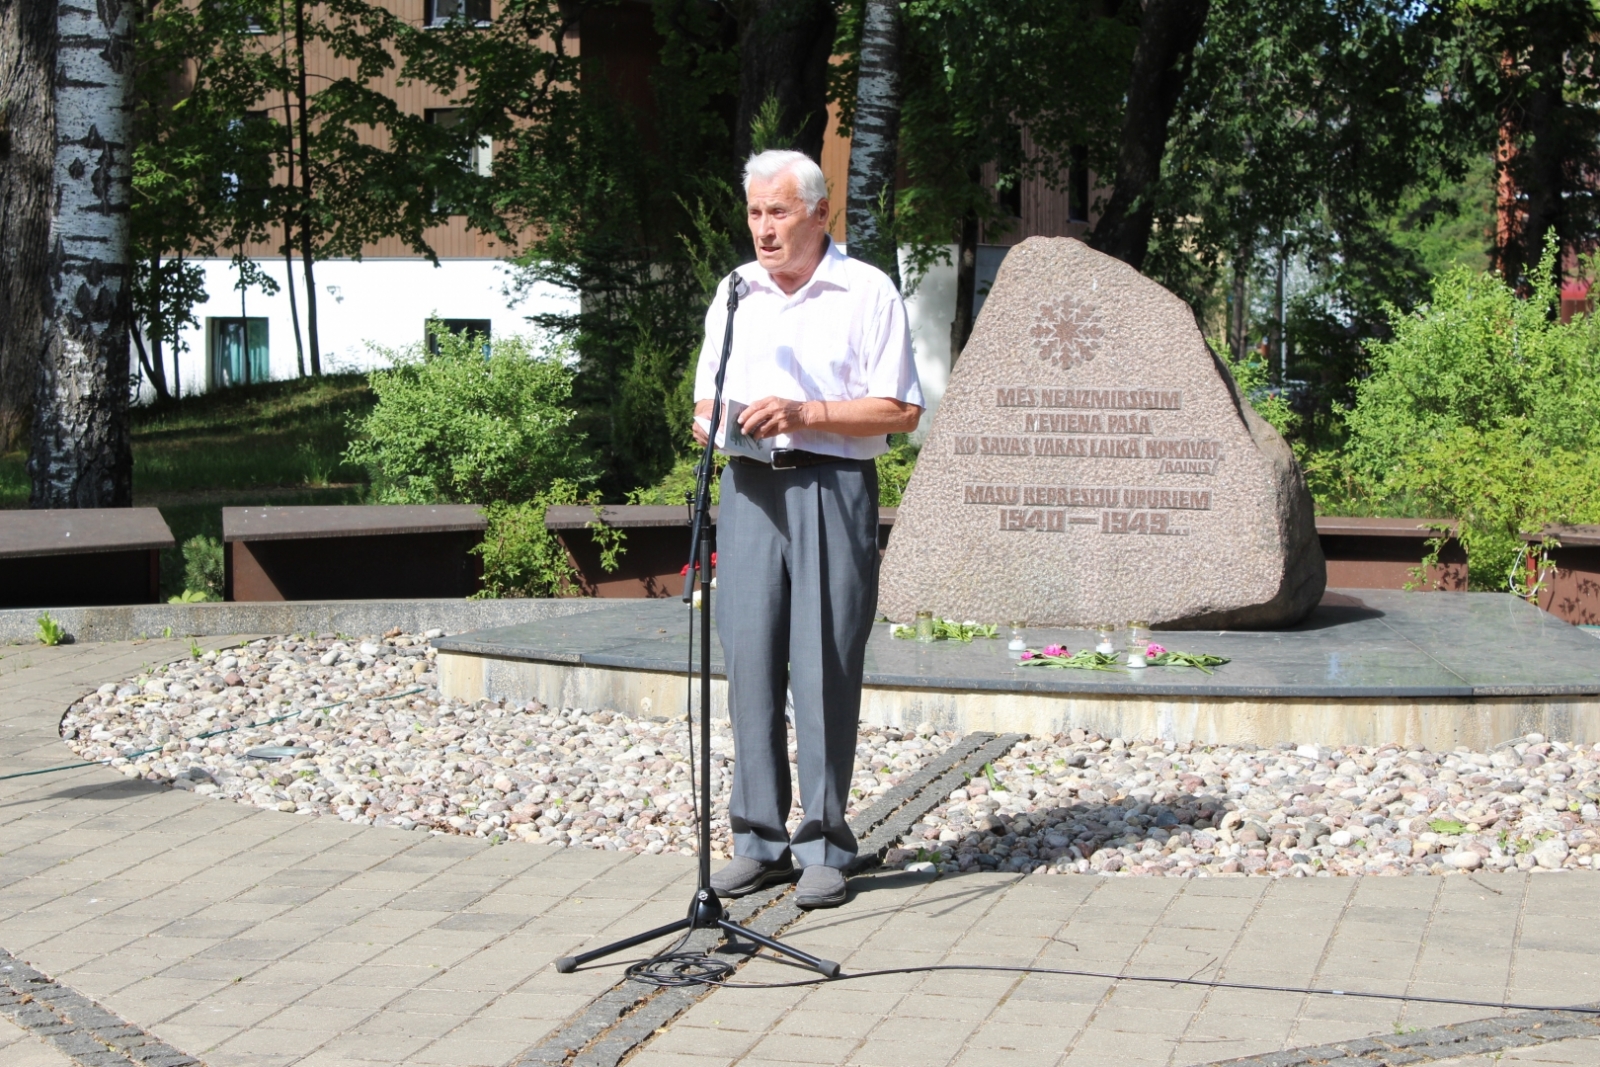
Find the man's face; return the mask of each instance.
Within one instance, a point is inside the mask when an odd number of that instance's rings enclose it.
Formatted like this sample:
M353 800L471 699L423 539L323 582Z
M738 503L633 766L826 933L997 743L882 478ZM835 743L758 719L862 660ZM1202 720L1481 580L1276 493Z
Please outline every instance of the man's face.
M792 175L784 174L772 180L752 179L747 195L748 221L759 265L772 275L808 273L819 258L828 215L828 203L825 198L818 203L815 211L808 213L799 192L798 183Z

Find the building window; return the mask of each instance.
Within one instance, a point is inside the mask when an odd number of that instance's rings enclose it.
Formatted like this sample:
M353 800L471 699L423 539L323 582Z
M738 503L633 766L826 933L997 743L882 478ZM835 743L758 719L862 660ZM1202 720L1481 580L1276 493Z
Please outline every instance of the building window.
M267 318L207 318L208 387L213 389L269 381L270 377L268 322Z
M462 168L469 173L484 177L490 176L492 172L492 138L483 134L468 149ZM460 124L464 116L464 110L451 108L425 110L425 120L429 123L447 129L452 128Z
M457 336L473 337L480 339L484 358L488 359L491 351L492 322L486 319L429 318L425 324L426 347L430 355L439 354L438 333L442 331Z
M425 0L425 25L431 27L441 26L456 20L461 20L476 26L487 26L491 24L489 0Z

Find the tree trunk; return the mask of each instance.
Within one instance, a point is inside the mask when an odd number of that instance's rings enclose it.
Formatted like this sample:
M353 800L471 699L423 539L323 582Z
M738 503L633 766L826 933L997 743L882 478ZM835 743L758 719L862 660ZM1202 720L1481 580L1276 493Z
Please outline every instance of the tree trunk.
M735 152L740 165L751 153L751 124L768 97L776 101L779 112L779 139L819 161L828 119L826 103L827 74L836 32L836 14L830 0L751 0L740 28L740 91L735 132Z
M850 255L884 270L899 288L897 248L893 233L894 203L900 109L901 31L898 0L865 0L848 183L847 220Z
M134 321L129 332L137 348L140 361L156 395L158 402L170 399L165 371L162 344L159 330L152 336L150 357L147 357L141 337L140 324ZM154 321L160 322L162 286L162 266L159 254L152 254L150 265L154 302Z
M1243 250L1235 260L1229 298L1228 347L1234 359L1243 362L1248 344L1247 333L1249 322L1246 304L1248 297L1248 273L1251 256L1247 250Z
M317 314L317 296L314 277L314 240L311 228L311 207L314 190L309 158L309 97L305 50L305 0L294 0L295 48L297 66L296 91L298 110L297 134L300 162L302 202L298 212L301 251L307 301L307 316L306 329L309 345L311 372L314 377L322 375Z
M973 330L976 278L976 262L979 226L976 214L970 211L962 222L958 240L955 314L951 329L951 366L958 359Z
M29 470L32 478L31 508L128 507L132 501L132 462L129 420L130 302L129 218L131 153L128 100L132 58L133 6L112 0L89 6L67 0L57 10L59 40L56 69L56 145L46 345L36 388Z
M292 250L294 245L291 220L286 217L284 221L284 240L283 250L286 267L286 281L296 348L298 376L303 378L306 374L305 350L297 303ZM289 89L285 80L283 92L283 104L286 130L290 131L290 151L286 154L287 184L291 189L295 186L294 119ZM282 55L288 56L287 26L284 17L284 5L281 0L279 4L282 43Z
M0 453L18 447L26 434L41 351L48 295L46 286L50 241L50 190L55 161L55 122L52 89L56 44L55 5L41 0L0 0Z
M1210 0L1146 0L1131 71L1112 197L1094 231L1091 243L1097 249L1141 269L1147 251L1153 216L1150 194L1158 180L1171 118L1187 78L1193 51L1204 29Z
M1563 199L1569 157L1575 155L1563 122L1566 50L1555 28L1535 23L1530 58L1531 73L1524 108L1526 210L1519 236L1520 250L1517 276L1529 274L1537 265L1547 236L1553 230L1565 246L1567 237ZM1559 285L1563 265L1558 251L1553 280Z

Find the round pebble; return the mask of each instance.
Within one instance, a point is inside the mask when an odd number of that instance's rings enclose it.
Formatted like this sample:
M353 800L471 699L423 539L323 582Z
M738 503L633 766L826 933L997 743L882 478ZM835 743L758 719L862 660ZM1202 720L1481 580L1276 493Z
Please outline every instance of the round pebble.
M886 858L893 865L920 870L1163 876L1261 876L1410 875L1592 868L1600 843L1600 746L1562 744L1534 733L1488 752L1428 752L1390 744L1372 747L1206 745L1129 740L1075 730L1069 734L1022 742L924 818Z
M61 724L63 738L84 760L106 760L127 775L258 807L402 829L623 851L693 853L696 842L688 731L682 719L633 719L610 711L448 700L438 692L430 632L353 638L332 634L267 638L173 663L119 683L110 683L72 705ZM906 731L868 727L860 731L850 813L865 806L951 746L956 736L925 727ZM725 810L734 756L728 724L712 722L713 853L726 856L731 847ZM248 757L248 750L269 747L304 750L274 761Z

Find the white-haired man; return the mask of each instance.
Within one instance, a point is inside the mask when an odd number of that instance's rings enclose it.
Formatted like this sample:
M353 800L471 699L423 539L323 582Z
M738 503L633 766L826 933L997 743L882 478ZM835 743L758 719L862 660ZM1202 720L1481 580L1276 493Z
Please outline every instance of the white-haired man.
M737 415L744 435L773 444L771 464L733 455L721 478L717 620L726 666L737 760L729 808L735 856L711 883L720 895L738 896L789 875L796 861L803 867L795 903L806 908L838 906L846 897L844 869L857 853L845 816L855 756L865 646L876 610L879 524L875 457L887 450L887 435L915 429L923 406L903 301L883 272L841 253L827 234L829 208L825 178L816 163L799 152L767 151L752 157L745 168L747 216L757 260L738 269L749 290L740 298L724 398L749 405ZM695 384L696 438L704 444L725 325L727 280L709 309ZM787 750L786 688L792 691L803 819L791 836L786 826L792 795Z

